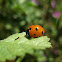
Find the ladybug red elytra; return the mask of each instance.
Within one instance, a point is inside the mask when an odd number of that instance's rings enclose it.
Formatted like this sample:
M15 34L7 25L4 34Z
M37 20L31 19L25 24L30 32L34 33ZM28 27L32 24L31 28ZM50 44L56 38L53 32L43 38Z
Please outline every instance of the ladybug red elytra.
M33 25L29 27L28 28L26 32L26 36L34 37L34 38L42 36L45 32L44 28L42 26L38 25Z

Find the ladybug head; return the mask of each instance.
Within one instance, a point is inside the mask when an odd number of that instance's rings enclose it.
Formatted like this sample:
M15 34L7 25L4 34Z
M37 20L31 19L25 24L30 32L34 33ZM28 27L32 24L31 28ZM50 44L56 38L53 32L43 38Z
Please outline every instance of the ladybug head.
M30 36L29 33L29 32L31 29L32 28L28 28L26 32L26 36Z

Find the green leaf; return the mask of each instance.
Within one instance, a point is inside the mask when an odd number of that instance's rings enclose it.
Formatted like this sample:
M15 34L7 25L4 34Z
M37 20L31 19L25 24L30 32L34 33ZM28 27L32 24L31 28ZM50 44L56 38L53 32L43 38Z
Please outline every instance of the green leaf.
M50 48L51 47L51 43L49 42L47 42L51 39L46 36L42 36L38 38L32 38L30 39L26 38L25 34L26 36L26 33L24 32L21 33L17 33L12 35L5 39L0 41L0 61L10 60L14 60L16 57L17 56L21 56L22 57L27 53L32 54L34 50L35 48L35 50L40 49L45 50L43 49Z

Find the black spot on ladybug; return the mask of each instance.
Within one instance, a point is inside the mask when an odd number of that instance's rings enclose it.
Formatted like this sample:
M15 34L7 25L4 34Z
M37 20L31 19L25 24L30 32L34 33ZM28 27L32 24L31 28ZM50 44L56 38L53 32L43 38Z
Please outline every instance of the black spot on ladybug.
M36 31L38 31L38 28L36 28Z
M43 35L43 30L42 33Z
M31 28L28 29L31 30Z
M18 37L14 40L16 40L20 37Z
M35 33L34 35L36 35Z

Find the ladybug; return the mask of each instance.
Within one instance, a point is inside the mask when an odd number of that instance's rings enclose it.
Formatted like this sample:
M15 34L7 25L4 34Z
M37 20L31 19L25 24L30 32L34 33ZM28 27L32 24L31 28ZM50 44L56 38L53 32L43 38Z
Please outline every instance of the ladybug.
M29 27L28 28L26 32L26 36L34 37L34 38L42 36L45 32L44 28L42 26L38 25L33 25Z

